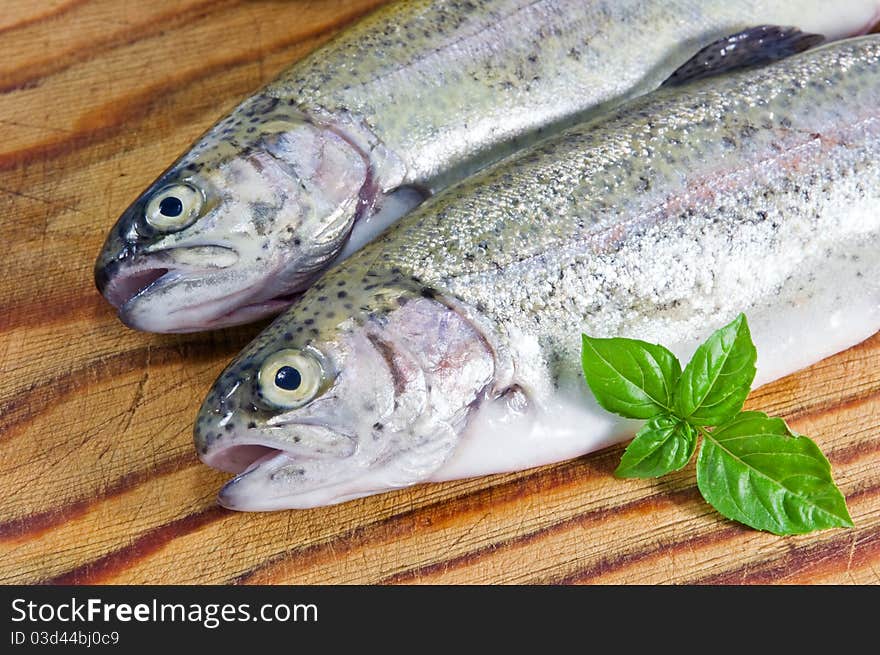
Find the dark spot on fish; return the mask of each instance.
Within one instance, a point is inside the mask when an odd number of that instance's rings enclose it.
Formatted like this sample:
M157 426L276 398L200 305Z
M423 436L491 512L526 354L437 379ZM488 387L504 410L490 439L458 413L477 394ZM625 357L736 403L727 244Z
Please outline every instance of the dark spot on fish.
M292 333L288 332L285 332L283 336L284 340L287 341L292 341L293 337Z
M270 203L262 202L252 202L249 206L253 216L254 225L258 234L265 235L267 231L267 225L274 217L280 208Z
M301 239L299 238L295 238L293 242L294 245L299 246L301 243Z
M347 296L347 292L345 291L339 291L337 294L337 298L344 298Z

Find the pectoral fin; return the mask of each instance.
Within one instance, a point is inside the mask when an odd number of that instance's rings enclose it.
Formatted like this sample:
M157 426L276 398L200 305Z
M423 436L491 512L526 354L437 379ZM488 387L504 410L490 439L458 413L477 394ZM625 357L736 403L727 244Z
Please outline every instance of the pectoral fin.
M702 49L678 69L664 82L662 86L679 86L704 78L771 63L814 47L825 41L824 35L806 33L796 28L767 25L762 25L745 30L717 40Z

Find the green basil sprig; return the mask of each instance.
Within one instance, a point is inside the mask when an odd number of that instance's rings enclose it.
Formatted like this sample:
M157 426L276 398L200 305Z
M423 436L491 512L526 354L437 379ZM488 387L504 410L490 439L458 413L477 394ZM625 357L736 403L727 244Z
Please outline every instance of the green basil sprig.
M830 464L812 440L792 432L783 420L758 412L741 411L755 375L756 352L744 314L740 314L734 321L713 333L697 350L683 371L675 355L663 346L624 338L601 339L583 335L582 364L586 382L601 407L622 417L648 420L626 449L614 474L624 478L654 478L685 467L702 439L696 465L697 485L705 500L723 515L756 529L783 535L805 533L826 528L854 526L843 496L833 481Z

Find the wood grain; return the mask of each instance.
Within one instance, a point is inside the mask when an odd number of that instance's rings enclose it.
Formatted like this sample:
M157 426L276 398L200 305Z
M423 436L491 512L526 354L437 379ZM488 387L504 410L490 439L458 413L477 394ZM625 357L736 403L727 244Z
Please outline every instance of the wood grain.
M93 288L91 268L106 231L120 212L167 164L219 116L282 69L377 4L378 0L326 2L215 0L120 2L113 0L5 0L0 33L0 231L6 245L0 267L0 579L7 583L879 583L880 575L880 336L754 393L748 405L785 416L797 430L812 435L829 456L858 527L790 538L754 532L720 518L698 498L692 467L660 481L618 481L611 476L622 449L617 447L564 463L512 474L414 488L316 510L243 515L218 508L213 497L226 476L199 464L191 445L191 424L205 391L228 360L261 326L188 336L149 335L125 329Z

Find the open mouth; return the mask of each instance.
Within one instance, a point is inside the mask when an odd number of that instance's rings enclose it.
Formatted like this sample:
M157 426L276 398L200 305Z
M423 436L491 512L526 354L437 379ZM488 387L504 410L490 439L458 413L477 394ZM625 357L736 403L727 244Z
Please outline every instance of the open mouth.
M101 291L107 300L118 309L122 307L135 297L145 291L168 273L170 269L163 267L145 269L129 273L120 273L108 279L104 287Z
M217 495L220 506L239 511L262 511L295 508L307 508L348 499L346 493L340 496L333 490L349 481L353 469L342 464L346 459L337 460L341 469L331 465L337 472L332 480L319 472L327 468L320 462L328 456L323 453L278 448L252 443L228 446L200 455L203 462L214 468L235 474L223 486ZM357 497L365 494L358 490L349 497ZM306 471L318 472L318 478L313 477Z
M268 434L259 434L237 437L233 434L213 439L197 430L196 441L201 460L210 467L238 475L251 471L266 461L279 458L276 463L281 463L281 456L289 463L296 461L314 461L328 459L345 458L353 454L356 448L356 439L351 431L339 426L329 426L322 421L306 422L282 425L285 429L295 426L299 434L291 439L274 437ZM205 451L198 445L207 446Z
M163 278L193 272L203 272L227 268L238 260L238 254L231 247L216 245L183 246L134 255L127 249L118 255L107 260L103 257L95 269L95 282L98 289L113 306L119 310L136 298L146 292Z
M233 446L216 451L205 456L203 460L208 466L228 473L239 474L256 467L260 464L285 452L279 449L261 445L252 444Z
M218 494L218 501L221 505L230 509L274 509L273 504L263 506L264 498L274 476L291 465L295 461L287 451L260 445L240 445L223 449L215 457L203 458L212 466L236 474L223 487Z

